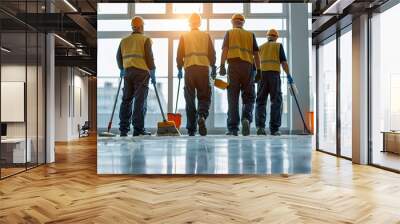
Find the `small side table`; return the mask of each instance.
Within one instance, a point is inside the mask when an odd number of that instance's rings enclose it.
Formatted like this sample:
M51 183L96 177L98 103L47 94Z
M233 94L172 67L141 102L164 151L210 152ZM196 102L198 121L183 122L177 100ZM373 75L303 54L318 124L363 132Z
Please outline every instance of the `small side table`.
M383 134L383 151L381 152L389 152L393 153L400 154L400 131L389 131L387 132L382 132Z

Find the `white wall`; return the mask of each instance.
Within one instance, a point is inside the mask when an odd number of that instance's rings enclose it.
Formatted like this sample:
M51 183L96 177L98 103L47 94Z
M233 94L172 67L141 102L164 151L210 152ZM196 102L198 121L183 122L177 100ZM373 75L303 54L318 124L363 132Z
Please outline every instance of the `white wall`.
M88 78L83 76L83 73L74 68L68 67L56 67L55 94L55 141L69 141L79 138L78 125L83 125L88 119Z

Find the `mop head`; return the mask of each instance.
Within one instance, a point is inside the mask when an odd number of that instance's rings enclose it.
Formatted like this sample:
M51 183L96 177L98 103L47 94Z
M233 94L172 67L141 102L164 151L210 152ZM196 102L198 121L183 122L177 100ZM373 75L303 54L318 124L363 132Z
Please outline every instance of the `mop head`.
M157 135L158 136L179 136L181 135L179 131L176 127L174 122L172 121L165 121L161 122L158 122Z
M115 137L116 135L116 134L109 132L101 132L100 134L99 132L99 137Z

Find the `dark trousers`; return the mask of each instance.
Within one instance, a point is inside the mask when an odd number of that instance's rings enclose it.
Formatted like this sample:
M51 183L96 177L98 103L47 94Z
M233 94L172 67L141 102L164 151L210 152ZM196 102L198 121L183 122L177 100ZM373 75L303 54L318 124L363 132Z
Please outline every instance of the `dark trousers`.
M144 122L147 109L147 99L149 87L149 76L148 72L144 71L136 72L138 71L130 71L128 70L126 75L124 78L124 86L123 91L122 102L120 108L119 116L120 120L120 133L128 133L130 130L131 121L134 128L134 131L139 132L144 131ZM134 100L133 114L132 111L132 106Z
M211 88L209 80L209 68L204 66L191 66L185 69L185 81L184 94L186 102L187 125L186 126L188 132L196 132L198 126L196 125L198 117L201 116L206 119L208 117L211 100ZM196 110L196 98L197 96L198 106Z
M227 126L229 131L237 131L240 129L238 127L240 119L239 108L239 98L240 92L242 99L242 119L247 119L251 124L252 120L255 97L254 77L252 75L252 65L247 62L241 61L239 62L235 62L229 63L228 72L228 78L229 86L227 90L228 96L228 111Z
M266 107L267 103L268 95L270 95L271 107L270 122L269 126L271 132L278 131L281 125L282 106L282 102L281 81L279 72L262 72L261 78L259 82L257 90L256 107L256 117L255 115L256 123L257 128L265 128L266 116Z

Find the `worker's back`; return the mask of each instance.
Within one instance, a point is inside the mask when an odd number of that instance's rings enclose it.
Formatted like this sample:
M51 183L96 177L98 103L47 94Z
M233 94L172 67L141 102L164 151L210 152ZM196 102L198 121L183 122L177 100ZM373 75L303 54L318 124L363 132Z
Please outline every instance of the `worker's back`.
M273 41L269 41L260 46L260 57L261 65L260 67L261 71L273 71L280 72L280 67L281 63L280 58L280 52L281 44Z
M184 67L186 68L194 65L203 66L210 66L210 63L208 57L208 50L209 38L210 40L208 33L197 30L193 30L184 34L183 35L183 39L185 47L184 60Z
M121 44L121 50L123 61L123 65L124 69L130 68L132 67L148 71L149 69L146 63L145 58L145 44L150 38L140 33L134 33L122 39Z
M244 61L246 61L252 64L253 64L253 33L252 33L241 28L234 28L228 31L229 43L228 53L227 57L228 59L239 58Z

